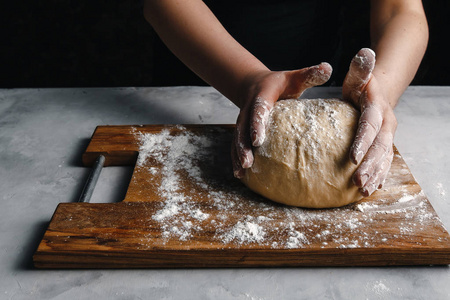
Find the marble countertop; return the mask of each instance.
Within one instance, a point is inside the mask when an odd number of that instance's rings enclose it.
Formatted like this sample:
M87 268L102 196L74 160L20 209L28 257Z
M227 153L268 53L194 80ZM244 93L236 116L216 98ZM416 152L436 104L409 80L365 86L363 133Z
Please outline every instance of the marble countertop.
M450 299L450 268L446 266L419 267L341 268L288 268L141 270L38 270L33 268L31 258L58 203L77 201L90 170L81 166L81 156L96 125L157 124L215 124L234 123L238 113L238 108L211 87L174 87L169 88L116 88L20 89L0 90L0 189L1 193L0 228L0 299L249 299ZM396 145L446 227L450 229L450 154L450 87L409 87L395 110L399 124L395 139ZM104 169L91 202L113 202L122 200L131 172L131 167L110 167ZM316 88L305 93L304 97L339 97L340 90L336 88Z

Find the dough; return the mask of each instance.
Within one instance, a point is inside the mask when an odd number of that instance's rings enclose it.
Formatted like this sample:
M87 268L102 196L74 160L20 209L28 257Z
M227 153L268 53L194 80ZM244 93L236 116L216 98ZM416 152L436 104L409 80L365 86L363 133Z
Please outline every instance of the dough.
M352 105L339 99L303 99L299 100L286 100L278 101L271 112L266 130L266 138L261 146L254 148L254 165L246 171L242 180L244 184L257 193L271 200L288 205L312 208L324 208L339 207L360 200L362 196L352 181L352 176L357 167L349 160L349 151L355 136L359 117L359 113Z

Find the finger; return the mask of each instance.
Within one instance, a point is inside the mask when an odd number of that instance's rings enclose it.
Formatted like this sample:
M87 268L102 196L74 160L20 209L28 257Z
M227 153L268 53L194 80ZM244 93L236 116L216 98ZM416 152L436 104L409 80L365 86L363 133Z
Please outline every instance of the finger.
M327 82L331 76L332 72L332 68L330 64L324 62L320 64L315 66L314 66L298 70L286 72L287 78L288 76L287 85L284 92L280 97L287 98L296 98L300 97L303 92L307 89L316 86L321 85Z
M363 48L358 52L352 60L350 64L349 70L345 78L342 86L343 90L343 96L344 100L349 100L356 104L359 104L360 97L363 90L365 86L369 81L371 77L372 72L375 66L375 52L368 48Z
M367 159L375 158L373 164L374 168L372 172L370 172L370 167L368 173L370 178L364 184L364 179L360 180L361 192L366 196L372 194L377 189L382 187L390 169L394 154L393 149L393 140L395 131L397 126L397 122L394 114L387 112L384 123L379 135L375 141L367 154ZM376 158L376 152L381 153L382 151L376 148L385 148L384 158ZM361 173L364 173L364 167L361 163ZM354 176L357 177L358 169ZM380 153L378 157L384 157ZM356 177L354 181L359 181Z
M382 111L380 107L369 100L367 92L362 95L363 101L362 113L360 117L357 132L353 143L350 149L350 157L351 161L355 164L359 164L367 152L378 134L383 123L383 118Z
M393 150L390 151L390 152L381 163L382 164L378 164L373 175L360 190L362 194L366 197L369 196L378 189L380 189L383 185L388 173L389 172L393 157Z
M232 162L233 172L234 177L238 178L239 179L243 177L245 173L244 169L242 167L239 159L237 153L236 146L236 142L235 144L234 140L231 146L231 158ZM233 137L233 139L236 139L236 132Z
M359 187L365 187L371 178L376 175L377 171L381 168L383 163L385 159L391 155L392 151L393 139L393 133L385 127L380 132L377 136L366 155L364 159L356 171L354 175L354 183Z
M265 131L269 119L270 111L272 110L274 103L270 101L266 101L263 97L257 97L251 113L250 129L252 145L256 147L261 146L264 141L266 136Z
M240 113L237 120L235 133L236 133L235 143L236 151L239 160L243 169L248 168L253 164L253 155L250 142L250 138L248 122L248 116L247 109L243 109Z
M388 156L383 163L382 167L380 169L379 181L378 185L378 189L382 188L384 185L386 179L390 170L392 163L394 155L393 147L392 146L392 150Z
M304 87L305 89L316 86L321 85L327 82L331 76L332 72L332 68L330 64L325 62L322 62L321 64L307 68L305 74Z

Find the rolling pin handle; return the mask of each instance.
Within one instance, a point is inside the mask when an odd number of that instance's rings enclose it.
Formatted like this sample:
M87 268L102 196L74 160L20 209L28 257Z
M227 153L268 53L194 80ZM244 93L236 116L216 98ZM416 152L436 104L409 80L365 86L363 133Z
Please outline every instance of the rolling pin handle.
M97 182L100 175L105 162L105 156L103 155L99 155L92 168L92 170L90 174L84 187L78 202L84 202L88 203L89 202L92 195Z

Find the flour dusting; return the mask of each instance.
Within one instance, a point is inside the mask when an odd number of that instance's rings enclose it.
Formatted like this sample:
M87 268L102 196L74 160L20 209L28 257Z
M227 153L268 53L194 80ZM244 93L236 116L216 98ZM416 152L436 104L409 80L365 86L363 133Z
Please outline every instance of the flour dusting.
M244 247L257 247L262 245L276 249L289 249L313 247L349 249L382 245L389 245L397 239L407 240L424 232L425 225L438 221L436 216L428 211L429 204L423 192L408 192L406 186L412 179L403 174L406 167L398 169L393 168L391 177L387 179L383 190L376 192L380 195L376 201L367 201L334 209L305 209L277 204L254 194L233 176L229 154L229 148L232 138L232 132L219 127L196 132L181 126L166 126L162 131L154 133L143 133L138 130L134 132L139 142L139 154L135 172L143 172L147 181L154 187L153 193L157 195L156 207L145 222L149 222L152 231L162 232L157 242L152 234L142 240L140 248L159 246L163 248L166 243L189 244L200 241L203 237L208 236L208 242L218 247L227 248L234 244ZM397 227L384 231L383 222L391 215L398 216ZM142 192L142 201L154 201L148 195ZM379 284L378 289L384 290L383 285ZM405 178L403 182L397 178Z
M444 196L446 195L446 192L444 188L442 183L441 182L437 182L439 183L436 183L436 188L438 189L439 195Z

